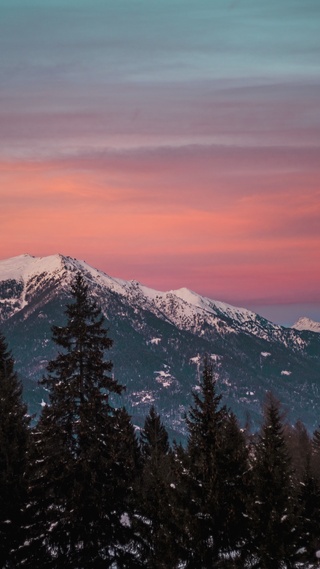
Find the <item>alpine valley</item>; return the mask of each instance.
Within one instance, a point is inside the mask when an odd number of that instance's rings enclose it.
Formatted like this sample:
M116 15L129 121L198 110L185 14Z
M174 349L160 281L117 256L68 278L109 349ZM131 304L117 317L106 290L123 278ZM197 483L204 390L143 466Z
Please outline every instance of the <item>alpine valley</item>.
M108 355L114 365L113 372L118 381L127 387L120 401L132 416L134 423L141 426L152 402L160 414L172 437L180 438L184 436L184 416L192 400L192 390L197 390L202 357L206 353L213 359L219 393L223 394L223 402L237 414L242 424L249 419L254 427L258 425L265 393L271 390L281 401L291 423L300 418L311 431L320 424L320 324L301 319L294 328L281 327L248 310L208 299L184 288L167 292L158 292L136 282L113 278L81 261L61 255L37 258L27 254L0 261L0 326L15 359L15 367L23 383L24 393L31 414L38 414L47 396L45 390L37 384L44 372L48 361L54 357L57 349L51 338L51 326L65 324L64 312L72 279L79 270L89 283L92 295L102 308L113 346Z

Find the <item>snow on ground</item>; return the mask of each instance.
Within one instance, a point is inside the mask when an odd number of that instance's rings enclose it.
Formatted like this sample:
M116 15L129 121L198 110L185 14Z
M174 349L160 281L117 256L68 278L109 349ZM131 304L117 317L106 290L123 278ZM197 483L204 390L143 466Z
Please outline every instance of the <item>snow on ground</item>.
M167 320L182 329L190 329L194 334L204 335L206 328L216 330L221 334L237 333L239 329L266 339L277 337L285 344L286 339L283 335L283 330L280 326L270 323L266 326L262 324L259 316L253 312L244 308L240 308L218 301L211 300L185 288L163 292L157 291L143 285L136 281L127 281L109 276L105 273L90 266L85 261L58 254L45 257L35 257L27 254L0 261L0 281L13 280L26 284L33 277L37 275L46 274L48 278L58 279L60 274L64 275L63 283L66 285L75 273L80 270L93 284L116 293L128 299L135 309L146 307L162 318ZM17 310L21 310L26 304L25 296L27 287L23 286L23 291L19 293L19 306L13 307ZM305 343L296 331L292 330L290 341L302 347ZM156 345L161 341L155 337L150 341ZM262 352L261 357L267 357L268 352ZM319 326L320 331L320 323L313 323Z
M247 309L235 307L225 303L211 300L185 288L163 292L155 290L143 285L136 281L127 281L109 276L105 273L90 266L85 261L58 254L45 257L36 257L26 254L0 261L0 280L14 280L26 282L35 275L46 273L50 275L55 275L66 269L72 269L71 274L79 270L83 270L87 276L97 284L105 286L115 292L124 296L131 295L142 306L146 301L155 306L159 303L164 303L164 313L168 307L169 314L171 310L171 303L173 297L182 302L179 307L180 317L185 318L208 314L218 317L223 314L241 324L257 320L257 315Z
M320 322L317 322L309 318L305 317L302 317L291 327L299 331L309 331L316 332L320 333Z
M59 255L53 255L45 257L36 257L26 254L7 259L0 262L0 280L3 281L7 280L26 281L34 275L46 272L49 273L54 273L61 269L62 261L62 257Z
M251 311L244 308L240 308L218 301L214 301L200 295L186 288L179 289L170 291L170 293L183 300L188 304L194 307L202 309L215 315L220 312L239 322L243 322L257 319L256 318L256 314Z
M150 344L155 345L159 345L160 341L161 343L161 338L157 337L153 338L151 338L151 340L147 342Z
M158 371L155 371L154 374L157 374L155 378L155 382L156 381L162 385L164 387L170 387L171 384L174 379L170 373L162 370Z

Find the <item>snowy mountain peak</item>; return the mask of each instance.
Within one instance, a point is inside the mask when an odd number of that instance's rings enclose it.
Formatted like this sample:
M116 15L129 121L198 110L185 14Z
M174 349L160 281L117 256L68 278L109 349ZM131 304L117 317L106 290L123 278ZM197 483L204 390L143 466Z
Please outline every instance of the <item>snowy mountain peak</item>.
M219 317L222 314L239 322L244 322L256 319L257 315L247 309L236 307L226 303L209 299L209 298L202 296L186 288L175 290L170 292L185 302L195 307L208 312Z
M74 271L79 270L79 263L74 259L59 254L43 257L35 257L28 254L13 257L13 258L0 261L0 321L10 317L30 305L33 297L42 292L47 294L48 287L52 290L57 290L57 284L60 283L60 289L70 285L71 276Z
M182 415L192 387L199 379L201 357L206 352L216 363L220 384L230 402L236 402L240 410L250 406L255 414L260 414L260 403L265 389L280 389L287 394L286 402L290 408L297 407L294 418L301 417L306 404L305 383L318 381L320 365L320 336L278 326L248 310L210 299L186 288L161 292L147 287L134 280L127 281L112 277L80 260L57 254L46 257L24 255L0 261L0 323L16 359L18 372L25 378L31 394L30 401L36 401L31 384L42 376L46 363L53 356L55 348L51 339L53 325L63 322L65 305L68 301L71 281L79 271L90 286L90 294L102 308L114 345L112 355L116 374L127 387L126 397L129 411L144 417L146 406L155 401L175 432L180 429ZM320 396L312 389L314 417L317 422ZM44 395L41 391L39 405Z
M320 333L320 322L317 322L307 317L302 317L298 319L298 321L291 327L294 329L301 331L310 331Z
M28 254L24 254L12 258L0 261L0 281L14 280L19 281L25 281L36 274L42 273L55 272L60 269L61 269L65 259L63 256L58 254L45 257L35 257Z
M78 271L86 273L87 277L100 277L111 279L104 273L92 268L84 261L80 261L74 258L60 254L56 254L44 257L36 257L28 254L24 254L12 258L0 261L0 282L13 280L26 283L36 275L47 275L47 277L56 276L63 273L68 282L73 274Z
M201 306L201 308L203 304L202 301L202 297L188 288L183 287L179 289L170 291L173 294L186 302L195 306Z
M285 334L281 327L267 321L251 311L207 298L187 288L182 288L165 292L154 290L141 284L135 280L127 281L112 277L80 260L67 256L57 254L46 257L34 257L30 255L23 255L0 262L0 320L4 320L27 308L29 313L34 299L38 298L40 293L47 298L54 298L62 292L66 293L75 274L80 271L89 283L95 297L103 300L105 314L109 313L109 306L114 300L116 295L122 296L122 301L136 313L140 310L146 311L182 330L187 330L196 335L201 334L210 340L217 334L222 337L241 333L254 334L262 339L279 338ZM304 342L296 331L291 330L290 340L285 336L282 340L293 342L300 349Z

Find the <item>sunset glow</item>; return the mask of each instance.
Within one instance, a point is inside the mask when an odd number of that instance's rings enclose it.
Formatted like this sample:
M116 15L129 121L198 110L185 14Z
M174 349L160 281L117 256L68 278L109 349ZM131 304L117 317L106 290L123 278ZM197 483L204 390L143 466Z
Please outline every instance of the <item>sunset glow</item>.
M161 291L185 286L207 296L255 309L279 322L290 323L304 314L320 321L320 37L319 32L320 4L311 0L273 0L266 4L248 0L242 2L162 0L158 3L109 0L103 3L98 0L31 2L0 0L1 11L0 32L0 197L0 259L25 253L42 256L59 253L79 258L113 276L137 280Z

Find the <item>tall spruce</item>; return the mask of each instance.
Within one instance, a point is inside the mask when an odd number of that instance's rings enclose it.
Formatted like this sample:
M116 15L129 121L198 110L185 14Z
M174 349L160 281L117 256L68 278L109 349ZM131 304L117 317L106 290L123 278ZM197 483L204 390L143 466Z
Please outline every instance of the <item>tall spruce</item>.
M167 431L153 405L145 420L144 426L140 435L140 440L142 459L142 469L138 489L138 498L140 514L140 521L137 525L144 544L143 555L144 566L154 569L165 569L169 567L173 569L177 566L179 557L178 536L174 507L175 495L175 487L173 478L172 457Z
M308 466L302 479L298 487L297 493L298 511L298 538L297 557L301 563L313 562L315 558L315 553L320 549L319 530L317 521L320 514L320 486L319 482L313 475L309 466Z
M315 558L315 553L320 550L320 543L318 525L315 521L319 519L320 511L320 432L319 428L314 431L311 441L309 438L309 444L303 449L303 456L307 453L307 459L303 475L298 486L297 494L299 509L299 523L298 527L299 535L299 546L298 550L300 562L313 562Z
M293 425L285 425L284 431L286 443L292 464L295 482L298 486L305 477L306 472L310 471L312 450L312 442L309 434L304 424L299 420Z
M169 440L167 431L163 423L162 423L160 415L155 411L155 407L152 405L148 414L145 420L144 426L140 434L140 441L142 453L145 461L151 456L160 461L162 456L167 455L169 451Z
M297 548L296 521L292 467L286 443L280 405L272 394L268 394L264 412L264 420L256 447L254 471L254 498L252 506L252 543L253 547L252 566L262 569L279 569L283 567L293 567L293 562Z
M235 418L229 415L225 406L221 406L221 395L217 395L216 384L212 364L205 357L202 378L199 387L199 391L194 393L194 403L187 418L187 425L189 433L187 452L187 460L184 470L183 478L188 499L188 516L185 524L186 530L186 567L190 569L215 567L222 563L227 566L231 552L238 547L241 540L241 524L244 520L242 508L243 500L236 489L235 481L239 481L246 468L246 452ZM242 449L237 456L236 444Z
M14 370L14 362L4 337L0 332L0 560L1 567L14 567L14 560L23 536L21 531L26 503L26 461L29 433L29 422L26 405L22 401L22 387Z
M132 454L134 435L128 416L114 408L110 396L121 393L123 388L111 375L112 363L105 359L105 352L113 345L104 326L104 319L100 309L90 297L90 290L83 276L78 272L71 287L72 302L66 306L67 323L63 327L53 326L53 338L59 349L57 357L48 364L47 373L42 382L49 391L50 404L44 408L38 425L34 432L33 479L30 494L31 510L33 517L30 523L30 536L25 555L27 566L60 567L83 569L116 567L135 567L134 547L130 541L130 521L128 517L129 490L134 470Z
M318 480L318 481L320 485L320 427L318 427L313 433L311 445L311 468L313 476Z
M240 427L237 419L233 412L229 412L226 419L223 434L223 451L220 458L219 471L220 516L218 524L221 528L219 539L222 558L232 560L232 567L243 567L248 553L250 537L249 524L249 504L252 493L251 474L249 463L249 455L246 437L244 432ZM229 566L225 560L225 567Z

